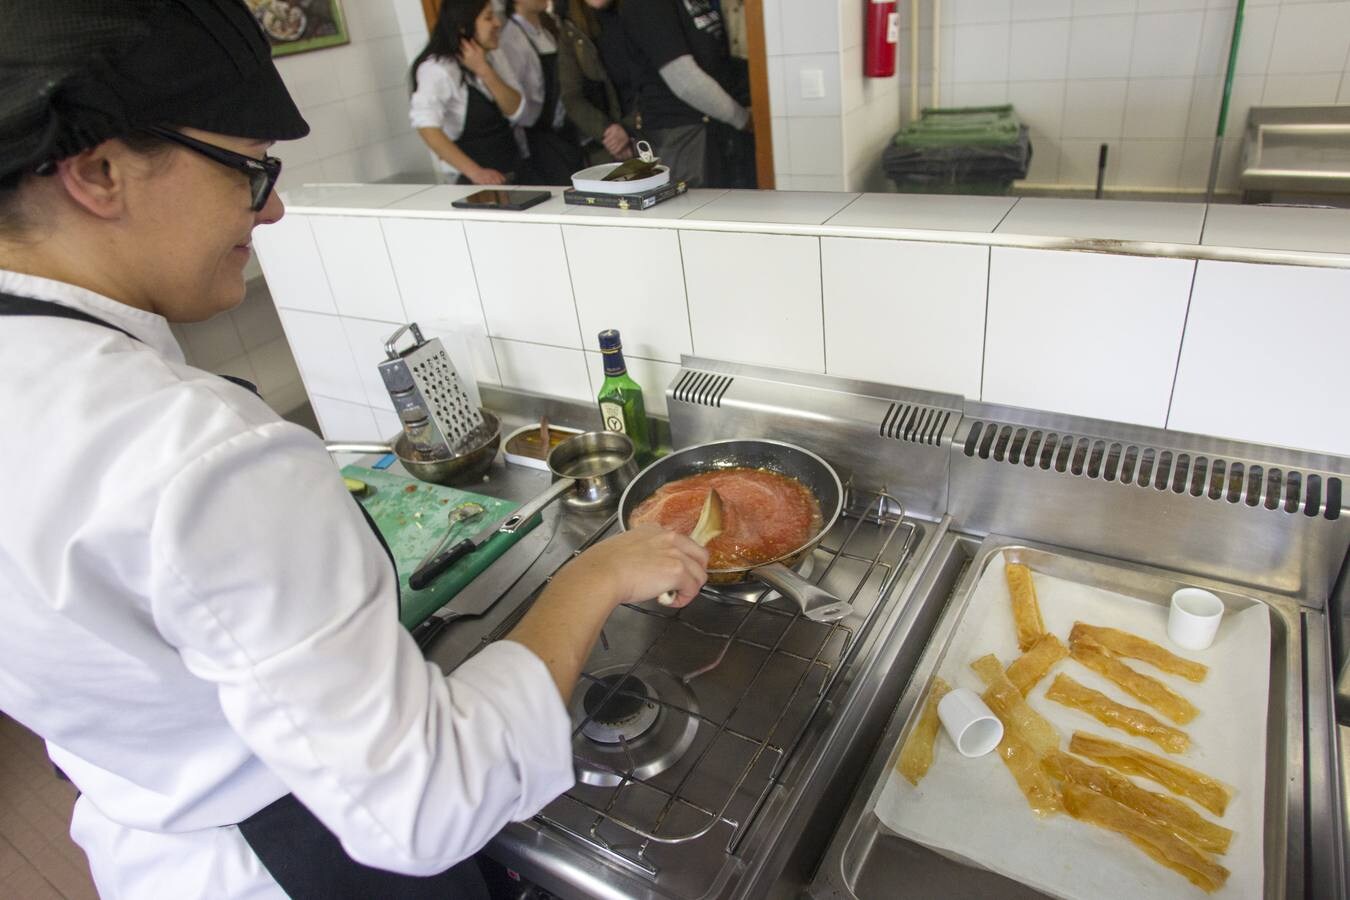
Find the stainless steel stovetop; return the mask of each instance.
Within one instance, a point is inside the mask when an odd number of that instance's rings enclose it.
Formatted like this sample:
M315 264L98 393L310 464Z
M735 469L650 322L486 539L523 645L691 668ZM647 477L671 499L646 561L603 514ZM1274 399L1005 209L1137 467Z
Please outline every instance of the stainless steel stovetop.
M1287 884L1344 887L1345 814L1336 743L1329 639L1333 584L1350 544L1350 515L1340 516L1341 486L1350 461L1082 419L972 404L953 396L688 358L668 394L675 447L732 437L761 437L797 443L832 462L848 486L847 511L808 561L807 576L855 605L855 615L832 625L811 622L766 589L739 596L703 595L681 611L648 602L619 608L608 622L571 704L578 784L531 821L507 826L486 852L553 894L568 898L664 898L858 895L863 878L937 875L886 842L861 816L909 705L922 685L911 685L927 645L949 627L947 606L982 537L997 532L1259 588L1289 597L1300 611L1305 668L1301 734L1307 765L1290 791L1291 824ZM615 529L612 520L553 512L554 540L536 565L481 622L458 628L431 656L447 667L510 629L558 565ZM983 884L977 871L942 866L933 894L976 896ZM537 488L515 471L504 479L527 494ZM552 408L550 420L567 422L565 409Z

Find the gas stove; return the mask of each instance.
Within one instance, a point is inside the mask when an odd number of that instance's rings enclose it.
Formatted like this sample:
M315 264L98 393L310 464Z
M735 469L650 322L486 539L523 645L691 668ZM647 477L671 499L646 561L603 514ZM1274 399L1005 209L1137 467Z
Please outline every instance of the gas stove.
M867 807L923 675L921 663L951 624L948 606L982 538L1008 534L1277 592L1294 600L1302 620L1291 659L1303 658L1304 677L1292 680L1288 748L1288 883L1326 884L1342 867L1345 805L1340 791L1329 648L1330 593L1350 547L1350 516L1341 515L1341 489L1350 461L1112 423L967 402L958 396L688 357L667 392L672 445L679 448L727 438L766 438L803 446L830 462L846 485L845 513L802 565L801 574L854 606L853 615L833 624L814 623L769 588L709 589L679 611L651 601L619 607L609 618L570 703L576 785L531 820L507 826L486 848L487 854L553 895L566 898L670 898L869 895L929 871L934 892L971 893L979 880L958 865L925 869L877 832ZM618 529L613 519L562 517L551 547L473 638L480 646L507 633L561 563ZM556 402L546 410L553 421L569 421ZM881 877L864 892L858 880Z

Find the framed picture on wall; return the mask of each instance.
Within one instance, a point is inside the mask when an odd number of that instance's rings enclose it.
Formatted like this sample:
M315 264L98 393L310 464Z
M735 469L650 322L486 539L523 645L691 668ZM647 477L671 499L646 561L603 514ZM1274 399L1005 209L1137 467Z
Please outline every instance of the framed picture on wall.
M339 0L246 0L247 4L260 24L270 43L274 57L345 44L350 40Z

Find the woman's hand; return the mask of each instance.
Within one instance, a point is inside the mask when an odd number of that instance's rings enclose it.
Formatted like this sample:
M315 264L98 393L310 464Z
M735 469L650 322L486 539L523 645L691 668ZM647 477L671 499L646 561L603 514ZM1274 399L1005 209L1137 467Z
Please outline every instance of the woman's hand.
M473 183L479 185L506 185L506 179L504 174L498 170L481 166L464 172L465 176Z
M631 145L631 138L623 127L617 123L612 123L605 130L602 136L602 143L606 150L615 158L619 160L625 160L632 157L633 153Z
M613 606L652 599L667 591L676 592L675 607L687 605L697 594L707 580L708 552L685 536L647 524L598 543L563 568L554 579L554 585L560 580L575 587L585 586L590 596L603 596Z
M485 78L494 71L488 58L486 50L474 40L469 38L462 38L460 44L460 63L480 78Z

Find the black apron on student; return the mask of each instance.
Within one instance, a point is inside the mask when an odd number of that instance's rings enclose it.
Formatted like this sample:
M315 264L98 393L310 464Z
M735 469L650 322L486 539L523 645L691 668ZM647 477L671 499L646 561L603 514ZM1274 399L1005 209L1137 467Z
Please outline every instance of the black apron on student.
M362 865L346 854L336 836L291 794L287 794L237 824L247 843L281 888L294 900L362 900L374 897L394 897L412 900L488 900L487 888L474 860L467 860L437 875L422 877L404 875ZM141 340L126 330L80 310L49 301L0 293L0 316L38 316L70 319L104 327ZM366 510L357 504L393 566L393 555ZM220 376L257 394L257 388L247 380L232 376Z
M470 85L467 92L468 98L464 126L455 144L479 166L497 170L505 176L508 183L520 183L525 169L512 126L495 102L475 86ZM463 184L473 183L462 173L457 182Z
M571 175L583 167L583 155L578 135L570 121L565 120L557 130L552 126L561 95L558 73L557 51L543 53L528 32L517 20L513 19L509 22L522 31L537 57L543 74L544 90L543 106L536 124L525 129L530 155L530 162L538 184L549 185L571 185Z

